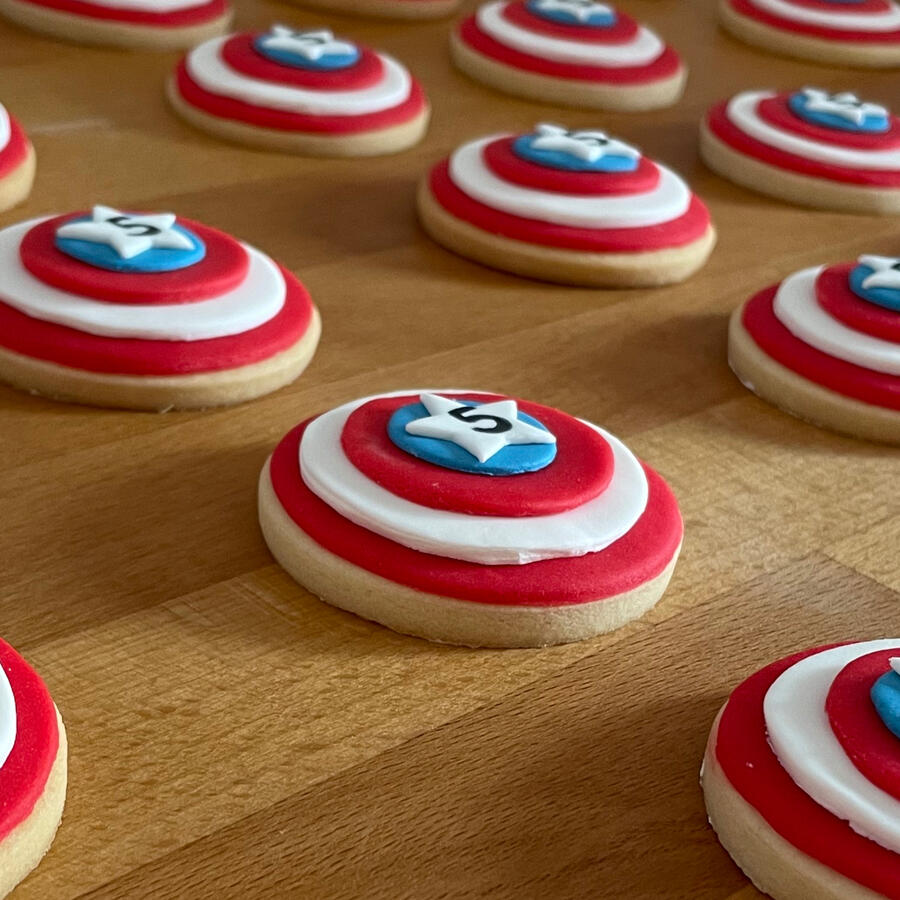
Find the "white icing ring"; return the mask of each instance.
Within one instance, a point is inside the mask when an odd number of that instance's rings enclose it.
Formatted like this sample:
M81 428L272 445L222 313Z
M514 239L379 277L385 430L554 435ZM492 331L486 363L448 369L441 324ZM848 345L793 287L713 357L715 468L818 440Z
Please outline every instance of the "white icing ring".
M862 642L830 649L806 657L783 672L768 690L764 699L764 715L769 741L782 766L800 788L817 803L839 818L848 822L853 830L894 852L900 852L900 802L868 780L855 766L832 731L825 706L831 684L842 669L853 660L872 652L900 647L900 639Z
M777 96L773 91L748 91L736 95L729 100L726 109L726 116L734 125L749 136L770 146L809 159L851 168L896 171L900 170L900 149L890 150L863 150L822 143L794 134L772 125L760 118L757 112L758 102Z
M805 269L791 275L779 285L773 304L774 315L794 336L810 346L831 356L871 370L892 375L900 375L900 344L879 338L854 330L833 317L818 303L815 290L816 281L824 266Z
M12 750L15 743L17 731L17 716L15 698L7 676L1 665L0 667L0 769L3 766Z
M0 103L0 153L4 150L10 142L11 136L11 122L7 111Z
M249 255L250 265L244 281L234 289L212 299L188 303L147 305L123 304L92 300L58 289L35 278L22 264L19 253L22 239L29 230L46 219L41 218L17 224L0 231L0 301L32 317L89 333L107 337L173 341L196 341L239 334L262 325L278 314L285 302L286 285L278 266L266 255L247 245L242 245Z
M666 167L657 164L661 180L653 190L640 194L597 196L590 197L539 191L502 180L493 173L484 160L483 151L486 146L504 135L495 135L463 145L452 154L449 163L449 175L456 187L477 201L498 210L529 219L574 227L601 229L608 228L635 228L655 225L675 219L687 212L691 201L691 192L682 179Z
M250 77L234 70L225 63L220 54L222 46L230 38L226 36L209 40L190 51L186 58L186 66L191 79L208 92L242 101L258 107L280 110L296 114L354 116L379 112L399 106L409 98L412 87L412 79L407 69L390 56L378 54L384 66L383 76L377 84L365 89L344 91L315 90L288 86Z
M341 447L341 433L352 411L373 398L366 398L343 405L314 419L307 427L300 442L299 459L302 478L311 491L348 520L400 544L426 553L488 565L523 564L545 559L579 556L604 549L629 531L644 512L650 491L644 470L635 456L615 437L587 422L609 442L614 455L614 474L608 487L600 496L572 510L552 515L525 517L476 516L425 507L402 498L376 484L351 463ZM420 391L402 392L418 395ZM452 393L441 389L438 394Z
M863 14L850 11L830 10L825 11L804 7L782 0L750 0L751 4L780 18L802 23L838 29L874 32L886 32L900 29L900 7L890 2L891 8L884 12Z
M121 10L130 10L157 13L168 13L203 5L209 0L86 0L91 5L97 7Z
M476 24L480 30L503 45L535 57L558 62L616 68L647 65L657 59L665 50L665 45L653 32L639 25L637 36L627 43L607 44L569 40L545 36L519 26L503 17L502 12L509 5L508 0L495 0L481 6L476 13Z

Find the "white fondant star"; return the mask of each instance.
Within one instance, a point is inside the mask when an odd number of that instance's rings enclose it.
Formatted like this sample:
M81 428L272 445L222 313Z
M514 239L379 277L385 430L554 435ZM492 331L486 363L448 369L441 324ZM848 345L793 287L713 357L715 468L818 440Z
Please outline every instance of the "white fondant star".
M864 289L879 287L883 287L891 289L900 289L900 257L889 257L870 255L863 255L858 258L859 263L872 269L872 273L862 281L861 286Z
M516 444L548 444L557 442L554 435L518 419L517 403L513 399L487 403L476 407L434 394L421 394L420 400L431 416L408 422L404 430L413 435L441 439L457 444L481 462L485 462L507 445Z
M639 159L641 155L640 151L620 140L607 136L604 132L597 130L582 130L570 131L560 126L544 123L536 125L535 132L538 136L530 143L533 148L538 149L564 152L592 163L608 155L624 156L633 159Z
M611 15L613 11L612 7L604 3L596 2L596 0L538 0L537 8L543 11L559 11L571 13L578 21L588 22L593 14Z
M889 659L889 663L892 669L895 673L900 674L900 657L893 657Z
M56 232L59 237L106 244L113 248L122 259L130 259L152 248L179 249L191 250L195 246L187 236L175 230L176 214L162 213L150 215L139 215L124 213L114 208L98 205L93 207L91 220L64 224Z
M305 58L311 61L316 61L326 55L339 54L353 54L357 51L355 45L346 41L335 39L333 32L329 29L309 30L296 30L284 25L277 24L272 26L269 32L260 39L261 46L267 49L282 50Z
M888 115L888 109L882 105L866 101L861 101L853 92L830 93L821 89L807 87L802 90L808 111L817 112L836 115L858 125L862 124L868 116L884 117Z

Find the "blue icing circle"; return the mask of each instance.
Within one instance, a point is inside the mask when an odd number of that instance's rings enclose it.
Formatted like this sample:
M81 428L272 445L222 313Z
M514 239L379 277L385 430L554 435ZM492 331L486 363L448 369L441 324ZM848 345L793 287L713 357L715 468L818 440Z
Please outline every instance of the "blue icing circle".
M361 51L355 47L353 53L339 53L325 54L315 61L301 55L284 49L266 47L264 41L268 35L263 35L256 38L254 42L254 49L265 58L282 65L314 71L334 71L348 68L356 64L361 59Z
M555 150L535 149L532 142L539 136L531 134L518 137L513 144L513 152L522 159L554 169L578 172L629 172L638 170L639 159L621 155L605 155L593 162L582 159L563 151Z
M873 703L879 716L889 730L900 739L900 676L893 670L884 675L876 681L871 690L870 695Z
M857 133L884 133L890 129L890 121L887 115L867 115L862 122L858 124L835 114L808 110L806 96L801 92L796 92L789 97L788 104L790 110L800 118L810 123L833 129Z
M849 276L849 285L854 294L867 301L882 307L895 311L900 312L900 289L888 288L883 286L863 288L861 283L874 272L871 267L860 264L852 269Z
M556 443L506 445L483 463L462 447L448 440L409 434L406 430L406 424L431 415L422 403L414 403L397 409L388 422L388 436L397 447L413 456L441 467L475 474L505 476L537 471L546 467L556 458ZM545 431L549 431L540 421L520 411L517 418L521 421ZM483 404L475 401L460 401L460 406L476 407Z
M613 26L617 20L616 12L593 11L586 19L580 18L574 12L564 9L543 9L540 5L540 0L528 0L526 7L531 13L545 20L562 24L589 27L607 28Z
M79 239L55 237L55 247L65 254L89 265L111 271L131 273L154 273L175 271L189 267L201 261L206 255L206 245L197 235L176 223L172 229L189 238L193 245L192 249L151 248L129 259L123 259L111 245ZM73 223L78 222L92 221L91 215L69 220Z

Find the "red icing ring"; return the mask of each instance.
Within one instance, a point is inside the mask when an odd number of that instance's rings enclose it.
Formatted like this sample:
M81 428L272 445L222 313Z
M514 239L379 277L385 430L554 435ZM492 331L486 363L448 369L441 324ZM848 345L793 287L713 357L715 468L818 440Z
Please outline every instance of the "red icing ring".
M9 755L0 769L0 841L6 838L13 830L30 816L44 791L59 749L59 734L56 710L48 691L40 677L10 645L0 639L0 663L7 677L15 699L17 725L15 742Z
M891 670L889 659L900 654L899 647L893 650L876 651L849 662L833 681L826 700L826 710L832 730L856 768L871 782L895 798L900 800L900 755L898 751L898 739L883 723L871 699L870 692L876 680Z
M900 377L867 369L825 354L795 337L775 316L772 305L778 286L772 286L757 294L747 302L742 315L742 324L754 341L766 354L786 368L814 383L847 397L884 408L900 410Z
M533 72L554 78L596 83L631 84L644 84L673 77L681 70L681 62L677 53L670 47L666 47L657 59L646 65L623 67L563 63L549 60L514 50L498 42L480 30L473 16L460 23L458 35L467 45L481 54L512 68Z
M846 4L845 9L853 14L866 13L882 13L890 10L890 3L886 0L855 0L855 2ZM835 12L838 5L832 0L790 0L791 5L826 12Z
M813 160L781 150L759 141L749 136L728 119L726 112L727 103L723 102L713 107L707 115L707 125L714 135L735 150L776 168L785 169L802 175L851 184L900 188L900 171L853 169Z
M784 671L804 658L828 648L824 647L797 654L768 666L745 681L732 693L720 718L715 749L716 758L732 788L761 815L773 830L797 849L847 878L891 900L900 900L900 856L853 831L848 823L831 814L800 789L779 762L768 743L763 707L766 692Z
M7 176L20 167L25 161L28 155L30 144L24 131L16 120L10 114L9 118L10 130L9 140L0 152L0 178Z
M516 25L542 35L590 43L611 44L625 43L634 39L638 33L638 23L620 11L616 11L617 20L611 27L601 28L556 22L544 19L532 13L527 7L525 0L508 4L502 11L503 18Z
M181 97L188 103L216 117L243 122L256 127L304 133L341 134L359 133L389 128L410 121L423 113L426 107L424 92L418 82L413 80L409 98L401 104L380 112L354 116L333 116L297 114L253 105L206 91L191 79L182 60L176 71L176 84Z
M757 112L761 119L778 128L821 143L867 150L888 150L900 147L900 118L891 114L889 131L882 133L856 133L827 128L804 120L795 114L788 105L789 95L783 94L760 101L757 107Z
M488 233L531 244L556 247L574 251L603 252L641 252L684 245L701 238L709 228L710 218L705 205L693 194L688 211L678 218L656 225L637 228L597 229L576 228L537 221L501 212L476 201L457 188L449 176L448 163L444 161L436 166L430 174L430 189L437 202L450 214Z
M855 264L849 263L827 268L819 275L816 284L816 292L819 305L835 318L854 329L872 336L900 344L900 313L867 301L856 295L849 286L848 279L849 273L855 268Z
M746 0L729 0L731 7L740 15L754 19L770 27L795 34L801 34L826 40L858 43L885 44L893 44L900 41L900 30L885 32L857 31L850 29L834 28L784 19L757 8Z
M418 402L417 394L404 397L375 399L356 409L348 418L341 437L342 447L351 463L371 480L398 496L417 504L431 508L482 516L538 516L565 512L597 497L606 489L613 475L614 460L611 448L601 435L576 419L552 408L518 400L519 409L541 421L557 438L557 456L550 465L539 471L512 476L487 476L445 469L410 455L393 444L387 432L389 417L400 407ZM459 398L488 402L507 398L497 395L459 395Z
M22 355L81 370L107 374L140 375L183 375L236 368L267 359L290 347L300 340L310 325L313 307L306 289L289 271L280 268L287 287L286 303L276 316L258 327L237 335L198 341L164 341L103 337L30 317L0 301L0 346Z
M523 186L540 190L585 196L598 195L642 193L655 189L660 179L658 167L647 157L642 156L635 171L623 172L596 173L558 170L529 161L516 155L512 148L516 137L499 139L487 145L483 152L485 163L501 179Z
M205 23L223 16L230 10L227 0L210 0L189 8L163 13L157 13L140 10L127 10L101 6L82 0L21 0L32 5L80 17L164 28L188 27Z
M206 256L199 262L186 268L170 272L132 273L113 272L92 266L69 256L58 249L54 242L56 230L62 223L85 213L74 213L55 217L40 223L27 232L20 246L20 259L27 270L39 280L62 290L97 300L129 304L173 304L203 300L218 296L238 286L246 277L249 266L248 254L238 241L220 231L190 220L179 218L178 222L203 240L207 248Z
M300 476L298 454L300 440L308 421L294 428L277 446L271 459L271 478L277 498L290 518L320 546L350 563L396 583L441 596L494 605L550 607L577 604L610 597L630 590L660 575L673 558L682 539L683 525L676 501L666 482L649 467L644 466L650 484L647 510L627 534L602 551L579 557L545 560L523 565L483 565L427 554L406 547L358 526L341 516L308 489Z
M232 35L222 46L220 54L225 63L236 71L250 77L285 85L317 89L327 91L365 89L375 85L383 76L384 66L379 56L368 48L360 47L361 56L355 65L344 69L330 71L320 70L307 70L280 64L264 56L255 49L254 42L261 33L245 34Z

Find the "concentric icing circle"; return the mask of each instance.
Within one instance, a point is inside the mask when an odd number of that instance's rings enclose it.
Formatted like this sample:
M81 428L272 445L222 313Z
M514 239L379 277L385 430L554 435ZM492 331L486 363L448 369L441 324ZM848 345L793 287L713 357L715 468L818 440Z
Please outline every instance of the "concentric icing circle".
M591 0L526 0L525 7L531 14L551 22L593 28L607 28L615 24L617 18L615 10L609 5Z
M851 264L843 264L823 269L816 282L816 296L819 304L827 313L854 330L900 345L900 316L894 311L859 295L851 287L851 278L859 267Z
M732 7L739 13L754 19L766 25L794 33L830 40L859 43L892 43L900 40L900 7L891 0L865 0L859 3L841 3L813 0L730 0Z
M29 3L73 16L108 22L157 28L187 28L208 23L226 16L230 9L227 0L187 0L183 2L158 4L153 0L143 0L119 2L109 2L105 0L28 0Z

